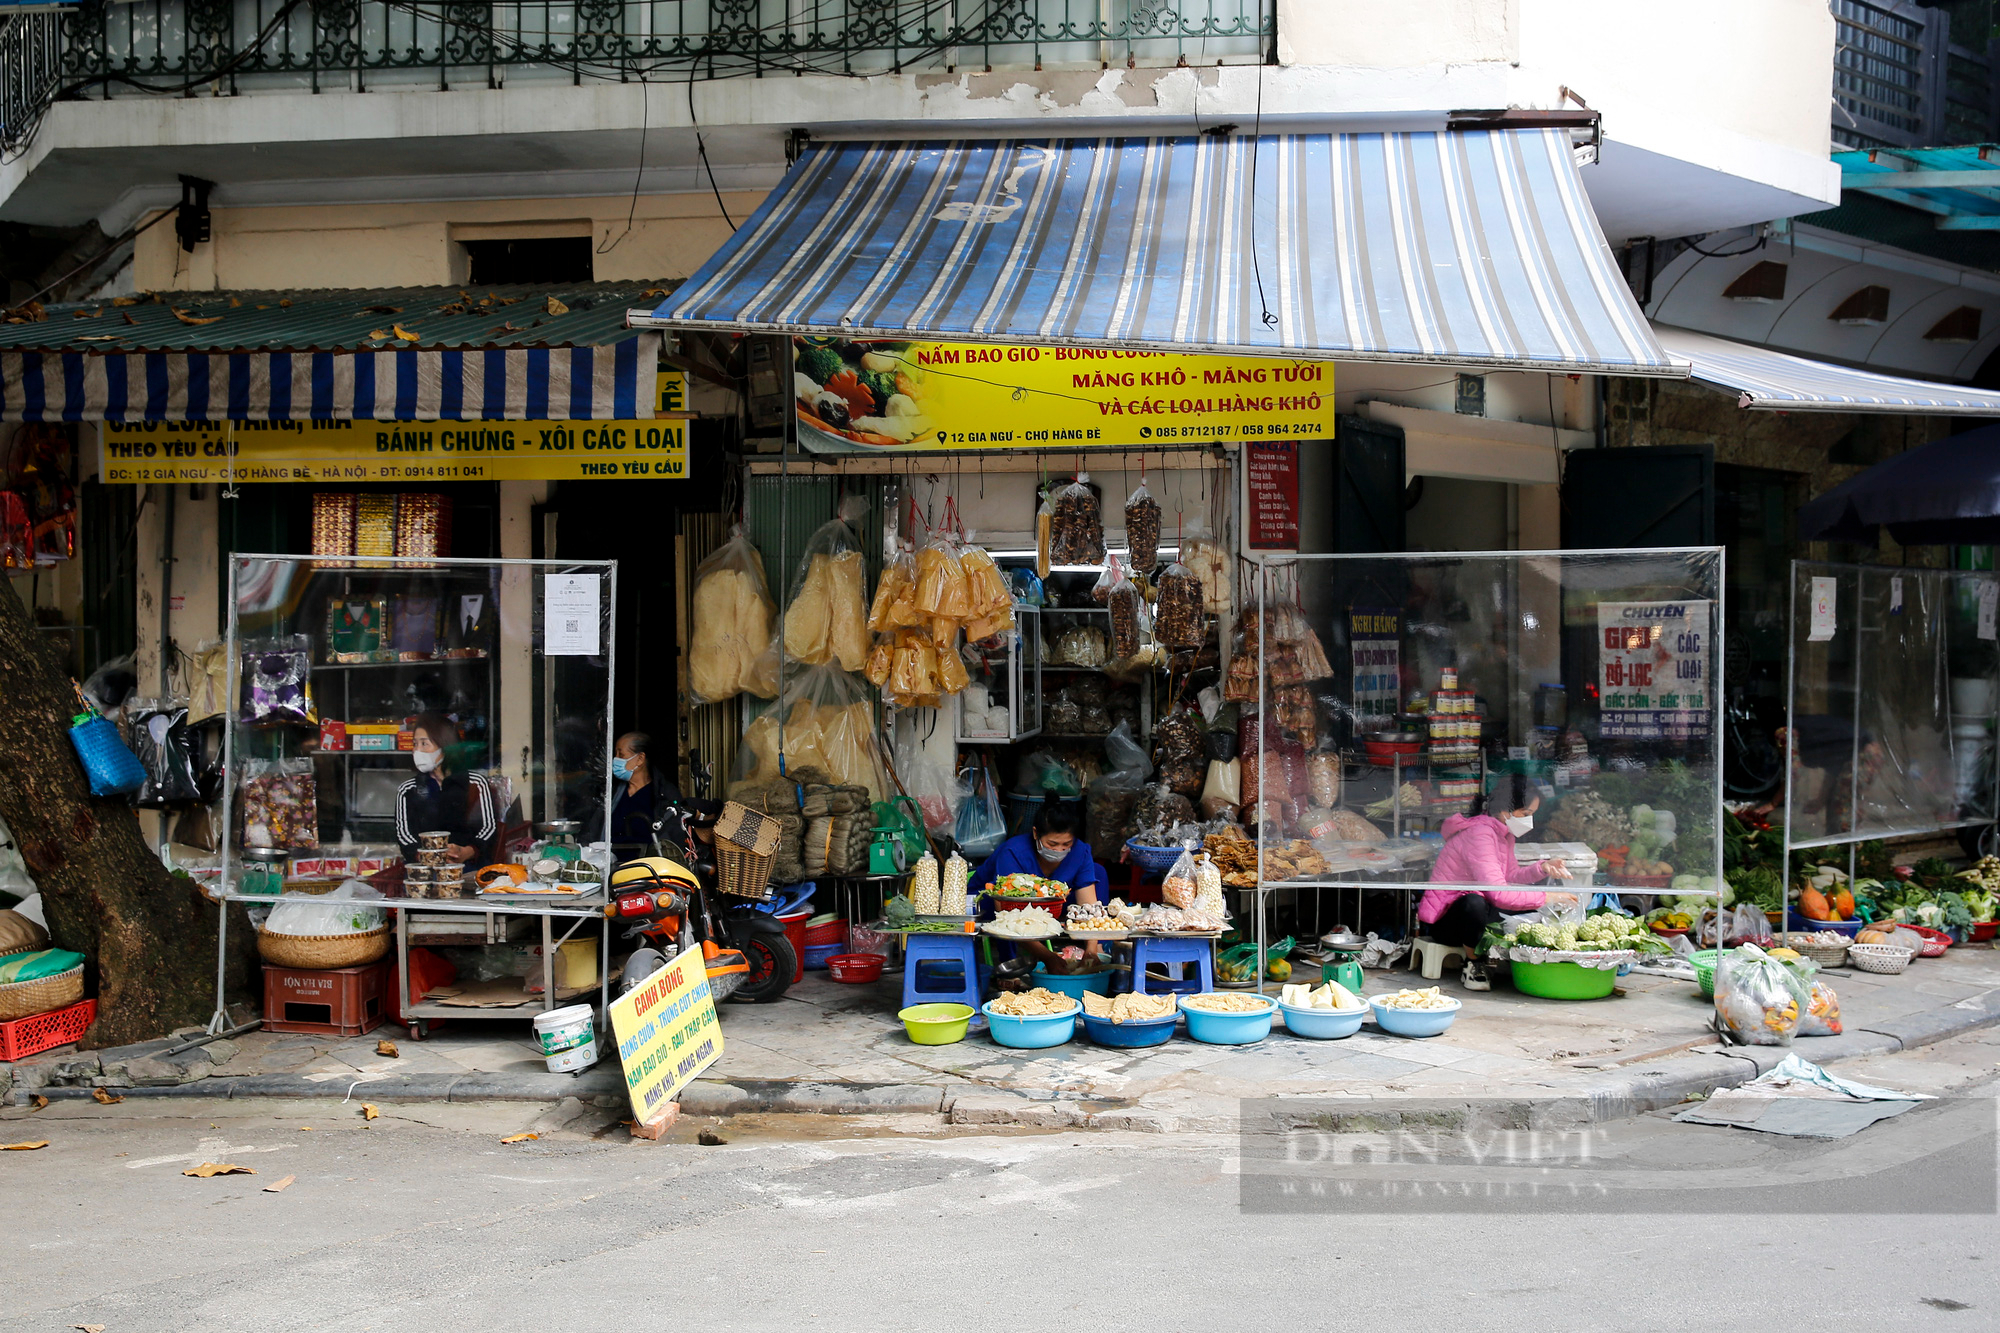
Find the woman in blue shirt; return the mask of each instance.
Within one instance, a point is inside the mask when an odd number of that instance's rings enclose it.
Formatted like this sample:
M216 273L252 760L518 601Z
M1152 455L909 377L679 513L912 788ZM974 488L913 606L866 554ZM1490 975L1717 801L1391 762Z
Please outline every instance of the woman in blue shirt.
M1108 874L1094 859L1091 847L1077 836L1083 820L1073 804L1046 804L1037 812L1029 832L1009 838L975 870L967 889L975 894L989 888L999 879L1012 874L1033 874L1069 885L1068 903L1103 903L1108 901ZM1045 964L1054 956L1045 944L1022 940L1016 947ZM990 921L997 910L993 898L982 898L979 916ZM1090 952L1098 951L1093 941Z

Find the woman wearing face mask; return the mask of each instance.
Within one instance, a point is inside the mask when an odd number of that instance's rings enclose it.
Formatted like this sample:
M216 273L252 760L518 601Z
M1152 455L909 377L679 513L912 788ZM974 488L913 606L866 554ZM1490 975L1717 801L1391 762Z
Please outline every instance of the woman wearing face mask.
M1533 884L1546 878L1569 879L1569 872L1558 857L1524 865L1517 863L1514 849L1517 839L1532 831L1540 798L1523 773L1499 774L1491 791L1474 798L1467 814L1449 816L1442 826L1444 845L1433 868L1432 882L1455 884ZM1503 913L1533 911L1548 902L1574 904L1573 895L1528 891L1433 888L1423 894L1417 914L1425 935L1439 943L1475 948L1488 926L1498 921ZM1491 989L1483 961L1475 958L1465 964L1463 983L1469 990Z
M447 830L453 862L485 864L492 860L498 825L498 810L493 790L480 773L458 773L452 757L461 737L456 723L441 713L429 712L416 718L411 758L417 774L400 785L397 796L396 835L406 862L414 862L419 832Z
M610 764L614 798L609 837L615 855L621 859L652 854L652 833L655 823L666 822L661 834L671 846L678 840L679 828L669 802L679 798L678 786L654 769L649 734L633 730L618 737ZM585 842L602 840L601 816L595 814L587 823Z
M1007 839L972 875L967 890L977 895L1008 874L1032 874L1069 885L1068 903L1099 903L1108 901L1108 874L1095 860L1090 845L1081 841L1082 816L1074 805L1048 802L1039 809L1028 832ZM1054 956L1045 944L1024 940L1014 947L1044 964ZM982 919L992 919L997 909L992 898L982 898L980 912ZM1094 954L1099 948L1093 941L1088 950Z

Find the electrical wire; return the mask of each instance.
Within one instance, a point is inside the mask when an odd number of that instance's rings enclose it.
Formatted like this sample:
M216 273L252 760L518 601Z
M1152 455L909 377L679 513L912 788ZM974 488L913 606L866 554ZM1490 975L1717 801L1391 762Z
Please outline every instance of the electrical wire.
M607 253L623 241L632 229L636 215L636 205L640 193L646 157L647 136L650 118L649 95L649 81L643 72L638 79L642 90L642 117L638 156L638 160L626 226L617 238L599 246L595 253L602 255Z
M696 66L691 63L686 84L688 110L691 124L695 132L698 153L722 217L733 233L736 227L724 203L705 149L705 143L696 114L693 94L695 79Z
M1251 147L1252 156L1250 190L1250 244L1254 275L1261 309L1261 321L1267 327L1275 326L1279 322L1269 308L1261 277L1261 266L1257 244L1257 188L1261 138L1261 121L1265 66L1260 53L1257 80L1256 108Z
M1708 251L1702 249L1691 241L1685 242L1688 248L1699 255L1710 258L1728 258L1739 257L1765 248L1769 240L1769 236L1760 233L1754 243L1742 249L1734 251Z

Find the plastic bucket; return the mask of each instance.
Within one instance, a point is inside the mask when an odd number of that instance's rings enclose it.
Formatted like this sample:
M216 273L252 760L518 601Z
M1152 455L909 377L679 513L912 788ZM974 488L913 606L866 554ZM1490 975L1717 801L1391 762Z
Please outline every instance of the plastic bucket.
M598 1058L594 1030L594 1011L590 1005L572 1005L538 1014L533 1020L532 1027L538 1046L551 1073L573 1073L592 1066Z
M1613 971L1584 967L1573 962L1561 961L1535 964L1516 961L1511 966L1512 981L1517 991L1528 995L1561 1000L1584 1000L1604 998L1612 993L1617 978Z
M796 962L793 985L803 979L806 944L806 924L813 915L809 908L776 917L784 927L785 934L792 947Z

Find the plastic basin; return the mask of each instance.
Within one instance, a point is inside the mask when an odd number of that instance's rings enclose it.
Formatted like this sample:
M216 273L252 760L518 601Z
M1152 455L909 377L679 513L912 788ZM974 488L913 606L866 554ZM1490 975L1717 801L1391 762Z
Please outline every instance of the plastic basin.
M1086 1031L1093 1041L1109 1047L1130 1048L1150 1047L1165 1043L1174 1035L1178 1014L1170 1014L1158 1019L1115 1023L1108 1019L1095 1017L1086 1012L1080 1016Z
M848 945L843 941L837 941L827 944L806 946L803 953L802 964L805 970L825 970L831 957L844 953Z
M996 1012L993 1002L988 1002L981 1008L988 1021L988 1031L995 1042L1006 1047L1021 1049L1038 1049L1060 1045L1072 1039L1081 1004L1075 1004L1064 1014L1040 1016L1019 1016Z
M941 1045L957 1043L965 1038L974 1010L967 1005L951 1003L930 1003L907 1007L898 1012L912 1043L923 1045Z
M1850 937L1856 935L1867 923L1857 918L1849 921L1830 921L1816 920L1803 916L1795 910L1788 908L1787 928L1792 931L1805 931L1810 932L1822 930L1834 931Z
M1279 1003L1287 1031L1296 1036L1309 1039L1338 1039L1350 1036L1359 1030L1369 1011L1366 1007L1343 1010L1332 1010L1319 1008L1302 1008Z
M1245 996L1265 1001L1261 1012L1237 1013L1210 1011L1182 1004L1182 1011L1187 1020L1189 1036L1195 1040L1210 1044L1247 1044L1261 1040L1269 1034L1278 1006L1276 1001L1264 996Z
M867 984L879 980L883 972L885 958L878 954L845 954L837 953L828 959L828 969L833 981L850 984Z
M1583 1000L1604 998L1612 993L1618 975L1612 970L1588 968L1573 962L1517 963L1511 965L1512 980L1516 990L1527 995L1560 1000Z
M2000 921L1974 922L1970 937L1971 942L1983 942L1992 940L2000 929Z
M1391 1008L1379 1003L1379 997L1371 997L1369 1003L1377 1025L1385 1032L1398 1036L1423 1037L1440 1035L1450 1027L1461 1007L1460 1002L1454 1001L1451 1008L1442 1010L1407 1010Z
M1699 989L1704 998L1712 999L1714 995L1715 973L1719 951L1714 949L1700 950L1688 957L1696 972Z
M1067 975L1051 974L1038 965L1031 977L1032 984L1080 1000L1081 995L1088 992L1108 996L1112 979L1115 974L1109 970L1096 973Z

